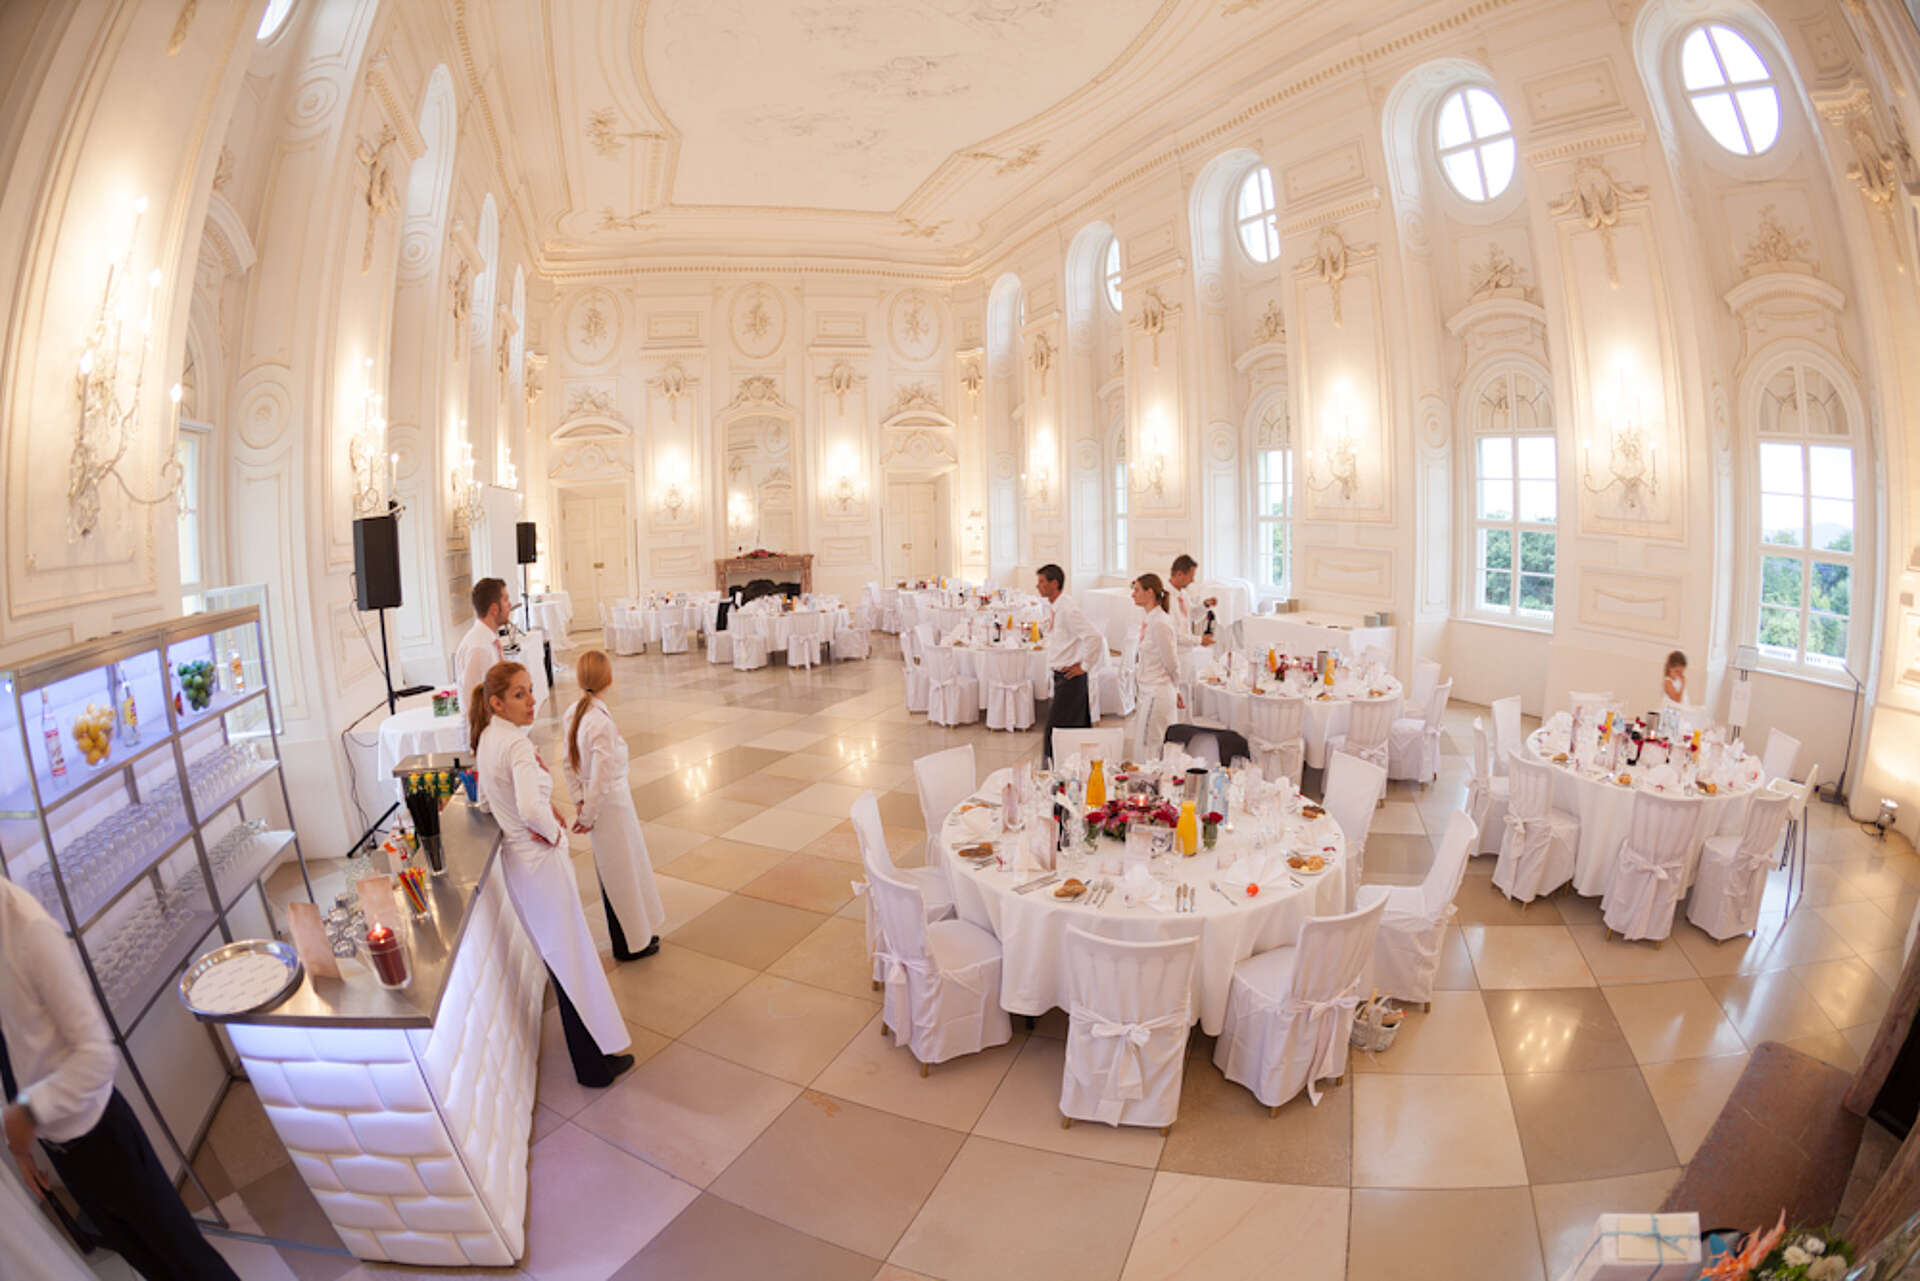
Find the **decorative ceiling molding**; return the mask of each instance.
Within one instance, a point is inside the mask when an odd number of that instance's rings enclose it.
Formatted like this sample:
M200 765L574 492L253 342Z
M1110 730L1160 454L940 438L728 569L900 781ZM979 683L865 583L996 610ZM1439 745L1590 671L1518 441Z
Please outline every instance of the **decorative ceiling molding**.
M1588 155L1576 162L1570 191L1548 204L1548 212L1558 217L1576 219L1601 237L1610 286L1618 287L1620 280L1613 235L1626 205L1644 203L1650 197L1647 185L1621 182L1597 155Z

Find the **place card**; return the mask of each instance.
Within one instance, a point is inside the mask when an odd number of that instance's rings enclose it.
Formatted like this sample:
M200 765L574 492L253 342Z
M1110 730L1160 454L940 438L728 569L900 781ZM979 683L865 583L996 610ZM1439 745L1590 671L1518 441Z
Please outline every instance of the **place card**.
M307 974L316 978L340 979L341 975L337 960L331 949L319 908L315 903L293 902L287 906L288 925L294 947Z

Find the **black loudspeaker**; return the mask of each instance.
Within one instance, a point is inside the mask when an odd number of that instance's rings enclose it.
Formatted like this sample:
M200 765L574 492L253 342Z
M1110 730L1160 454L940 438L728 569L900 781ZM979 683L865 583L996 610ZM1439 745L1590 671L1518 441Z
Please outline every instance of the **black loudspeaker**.
M523 565L537 562L537 538L536 525L532 522L517 522L516 527L517 553L517 563Z
M402 602L402 595L396 519L393 514L354 520L354 550L358 610L367 611L399 608Z

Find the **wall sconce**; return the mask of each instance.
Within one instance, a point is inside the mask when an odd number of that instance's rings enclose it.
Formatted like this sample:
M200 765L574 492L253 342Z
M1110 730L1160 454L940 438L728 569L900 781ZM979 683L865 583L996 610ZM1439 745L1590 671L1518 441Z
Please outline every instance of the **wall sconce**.
M671 521L679 521L683 511L691 505L687 485L687 471L684 459L676 452L663 456L660 469L663 479L663 483L658 500L660 508Z
M753 523L754 513L752 501L746 494L735 491L728 496L728 525L731 541L735 542L740 551L744 551L744 535Z
M1324 492L1337 487L1341 501L1351 502L1358 480L1357 457L1350 425L1351 409L1350 397L1342 391L1336 396L1337 408L1329 414L1329 419L1337 415L1339 424L1337 430L1332 430L1322 450L1325 479L1316 479L1311 455L1308 460L1307 485L1315 492Z
M1628 394L1626 368L1616 373L1615 390L1611 405L1602 405L1596 396L1596 416L1609 426L1607 480L1596 483L1590 459L1590 444L1583 446L1582 484L1589 493L1600 494L1618 486L1621 491L1621 503L1629 511L1643 511L1648 501L1658 496L1657 447L1647 440L1643 429L1644 413L1641 396Z
M1166 475L1170 459L1171 447L1163 412L1155 409L1149 416L1141 440L1141 467L1142 489L1156 496L1164 495Z
M835 453L833 467L835 478L829 488L829 494L842 514L851 512L856 504L864 498L864 487L860 482L857 465L852 451L843 445Z
M502 446L502 457L499 470L501 487L517 491L519 487L519 478L517 468L512 459L510 447Z
M372 356L364 360L365 382L363 389L361 422L349 440L349 454L354 482L353 505L355 517L373 516L387 511L387 496L391 483L390 465L393 457L386 448L387 422L381 414L382 399L374 389Z
M132 202L133 223L120 259L109 267L102 300L77 365L76 388L80 409L69 466L68 525L70 542L88 536L97 528L100 512L100 486L110 477L131 502L151 506L167 502L179 492L185 472L178 456L178 418L183 389L176 383L170 392L168 460L161 466L162 492L152 499L136 496L119 470L137 428L145 367L151 351L155 299L163 276L158 267L151 271L130 391L122 393L121 363L130 353L122 349L127 305L123 296L139 225L149 203L142 195Z
M1043 429L1035 435L1027 472L1022 476L1030 492L1041 506L1050 506L1052 501L1053 479L1051 465L1054 452L1051 430Z
M477 480L477 472L471 444L466 438L466 420L462 418L456 438L458 457L451 480L452 498L452 515L456 526L472 527L480 523L484 510L481 487Z

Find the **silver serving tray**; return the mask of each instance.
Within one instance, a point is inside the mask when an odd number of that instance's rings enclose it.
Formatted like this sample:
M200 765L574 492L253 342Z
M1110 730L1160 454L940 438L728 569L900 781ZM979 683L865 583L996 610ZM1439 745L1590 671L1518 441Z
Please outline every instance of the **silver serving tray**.
M177 991L180 1001L195 1016L204 1019L229 1018L269 1008L279 1003L298 988L303 978L303 968L294 947L280 940L239 940L217 948L201 957L186 969L179 980ZM249 953L271 956L287 970L286 981L271 997L243 1010L208 1010L196 1005L190 995L196 979L226 960Z

